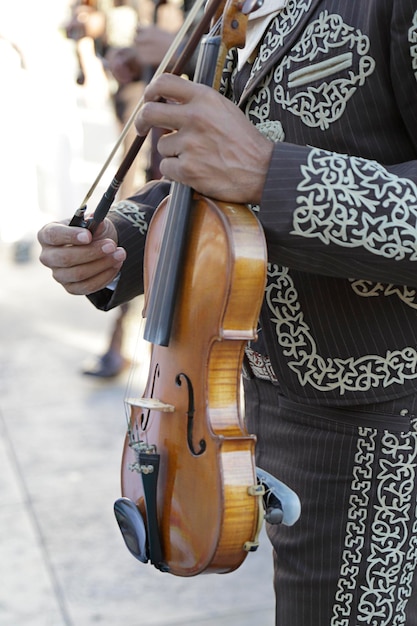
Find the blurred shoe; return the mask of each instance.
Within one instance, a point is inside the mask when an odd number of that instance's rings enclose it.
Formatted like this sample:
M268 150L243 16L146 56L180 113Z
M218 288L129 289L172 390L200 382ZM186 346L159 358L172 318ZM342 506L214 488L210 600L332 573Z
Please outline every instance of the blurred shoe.
M97 358L94 362L83 370L83 375L93 376L103 378L111 378L120 374L126 365L125 359L118 353L112 350L110 350L102 356Z
M32 246L32 242L24 240L14 242L13 247L13 258L14 262L19 263L28 263L31 259Z

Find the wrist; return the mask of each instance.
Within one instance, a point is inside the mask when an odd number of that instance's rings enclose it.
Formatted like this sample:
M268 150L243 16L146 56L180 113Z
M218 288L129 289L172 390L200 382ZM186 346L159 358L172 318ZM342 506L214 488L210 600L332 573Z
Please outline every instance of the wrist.
M252 190L252 197L251 204L260 204L268 173L274 147L274 143L267 139L263 138L263 142L259 142L259 148L256 160L255 159L256 167L254 183Z

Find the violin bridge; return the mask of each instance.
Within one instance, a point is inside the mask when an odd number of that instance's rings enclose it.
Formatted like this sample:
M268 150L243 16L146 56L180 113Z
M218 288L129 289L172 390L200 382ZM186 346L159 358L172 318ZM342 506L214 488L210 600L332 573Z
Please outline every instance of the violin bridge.
M155 398L145 398L128 398L125 402L131 406L145 409L149 410L153 410L161 412L175 412L175 406L161 401Z

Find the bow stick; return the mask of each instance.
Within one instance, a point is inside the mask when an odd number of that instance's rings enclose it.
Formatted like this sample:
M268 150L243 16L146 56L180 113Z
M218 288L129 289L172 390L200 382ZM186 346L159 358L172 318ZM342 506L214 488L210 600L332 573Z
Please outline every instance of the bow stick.
M70 226L75 226L87 228L93 233L106 216L115 198L117 192L147 136L137 136L132 143L109 186L103 195L92 217L85 220L85 214L87 207L87 203L127 134L144 102L143 96L135 108L125 126L119 138L81 204L70 221ZM212 0L208 6L200 21L189 38L174 65L171 73L178 75L182 73L190 57L196 48L202 36L206 32L213 17L218 11L223 0ZM204 4L205 0L196 0L186 19L154 75L153 80L163 73L171 63L187 32Z

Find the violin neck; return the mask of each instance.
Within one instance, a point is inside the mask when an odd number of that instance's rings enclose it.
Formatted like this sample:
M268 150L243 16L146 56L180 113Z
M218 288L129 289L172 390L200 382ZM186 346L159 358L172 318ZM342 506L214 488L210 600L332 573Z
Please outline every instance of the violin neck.
M179 288L183 258L187 237L187 231L191 212L192 194L192 189L180 183L174 182L171 186L171 191L167 213L167 218L160 252L146 308L146 320L144 332L144 339L154 344L168 347L174 313L177 293ZM217 36L203 38L201 44L194 77L194 81L210 86L213 84L216 74L221 38Z
M194 76L194 82L195 82L209 86L213 86L216 77L217 65L221 43L221 37L220 36L206 36L202 38Z
M168 347L175 307L176 297L179 286L183 255L185 249L187 229L191 208L192 190L188 187L179 183L172 183L171 192L167 209L167 218L161 248L146 308L146 320L144 332L144 339L154 344Z

